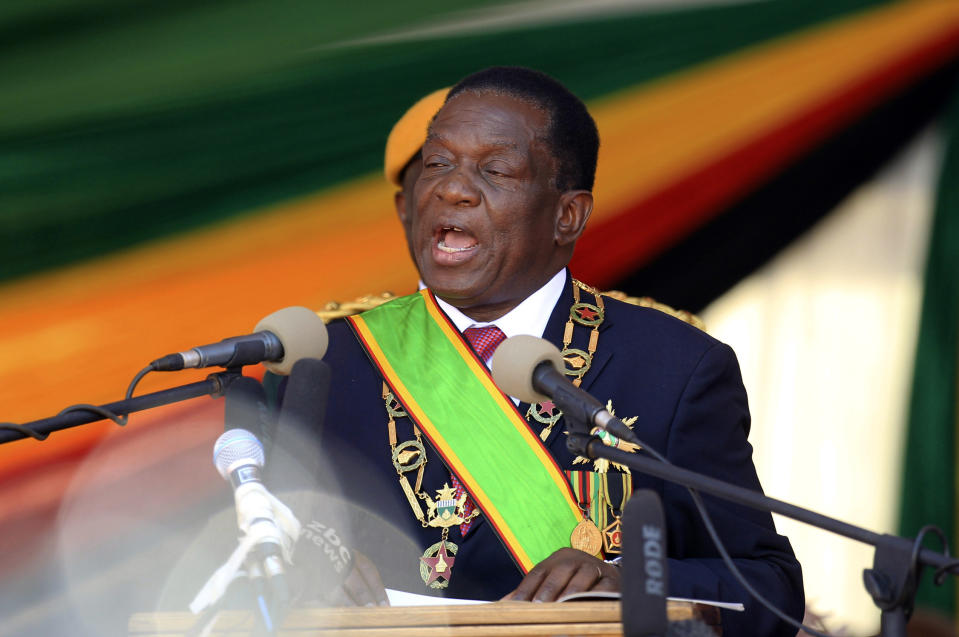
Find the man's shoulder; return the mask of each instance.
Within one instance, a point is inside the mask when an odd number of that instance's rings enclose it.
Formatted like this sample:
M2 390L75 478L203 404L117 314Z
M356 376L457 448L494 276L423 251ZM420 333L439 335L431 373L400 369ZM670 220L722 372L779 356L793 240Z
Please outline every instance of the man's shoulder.
M658 337L681 341L707 348L719 342L705 331L696 325L694 321L684 320L678 317L679 313L665 307L657 307L658 304L642 305L610 297L604 296L605 318L611 328L615 327L617 331L635 329L647 337Z
M682 374L692 373L706 357L724 366L737 366L735 354L731 348L699 328L668 313L652 307L639 306L611 298L605 300L607 329L600 329L599 348L609 347L621 364L662 371L669 370Z
M327 324L329 339L329 347L324 359L332 365L352 365L358 362L365 362L367 357L349 322L345 317L331 320Z

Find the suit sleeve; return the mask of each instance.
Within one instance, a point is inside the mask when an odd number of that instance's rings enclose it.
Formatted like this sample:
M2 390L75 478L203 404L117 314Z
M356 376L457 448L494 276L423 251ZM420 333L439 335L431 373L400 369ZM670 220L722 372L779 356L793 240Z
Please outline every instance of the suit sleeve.
M666 456L676 465L757 491L762 491L752 460L752 449L747 439L750 423L748 404L735 354L728 346L715 341L705 352L693 369L677 403L666 444ZM747 612L723 611L724 635L793 636L797 631L767 610L742 587L722 560L703 524L686 489L667 482L663 487L667 518L671 593L678 596L743 602ZM788 616L801 619L805 610L801 568L786 537L777 534L770 514L701 494L715 527L738 568L751 585Z

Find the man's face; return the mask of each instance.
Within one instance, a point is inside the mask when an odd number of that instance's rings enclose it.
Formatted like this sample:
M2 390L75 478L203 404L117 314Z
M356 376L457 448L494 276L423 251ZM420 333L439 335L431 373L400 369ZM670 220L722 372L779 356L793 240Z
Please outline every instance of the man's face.
M547 115L528 103L505 96L464 92L451 99L437 114L422 152L424 169L414 187L415 209L408 238L410 250L423 280L437 295L471 316L478 314L489 320L504 314L538 288L567 263L572 246L564 239L557 242L557 221L563 209L563 198L553 185L555 162L544 140Z

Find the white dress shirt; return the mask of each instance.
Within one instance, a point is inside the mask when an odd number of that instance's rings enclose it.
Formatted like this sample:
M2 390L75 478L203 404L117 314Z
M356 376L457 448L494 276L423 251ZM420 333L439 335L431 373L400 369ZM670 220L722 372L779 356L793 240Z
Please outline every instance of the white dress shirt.
M530 335L541 338L544 332L549 318L564 289L566 274L564 268L557 273L544 285L503 316L491 322L477 322L437 296L436 301L461 333L466 329L473 327L486 327L495 324L508 338L520 334Z
M565 268L559 271L544 285L503 316L491 322L477 322L437 296L436 301L461 333L471 327L483 327L495 325L504 333L507 338L521 334L542 338L549 318L564 289L566 276ZM520 399L511 396L512 401L518 406ZM487 367L490 368L490 363L486 362Z

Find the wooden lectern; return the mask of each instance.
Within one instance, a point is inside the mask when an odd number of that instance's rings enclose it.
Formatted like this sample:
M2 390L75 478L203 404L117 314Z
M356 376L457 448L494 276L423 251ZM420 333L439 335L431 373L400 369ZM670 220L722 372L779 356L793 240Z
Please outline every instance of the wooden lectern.
M293 609L288 614L278 634L291 637L311 635L351 637L448 637L582 635L623 636L619 601L576 601L560 603L498 602L488 604L377 608L343 608ZM187 612L139 613L132 616L129 623L129 635L134 636L173 637L198 632L197 617ZM717 635L721 635L719 610L715 607L687 602L668 601L667 611L670 621L697 619L713 628ZM254 626L252 613L245 611L221 611L215 619L210 637L237 637L248 634Z

